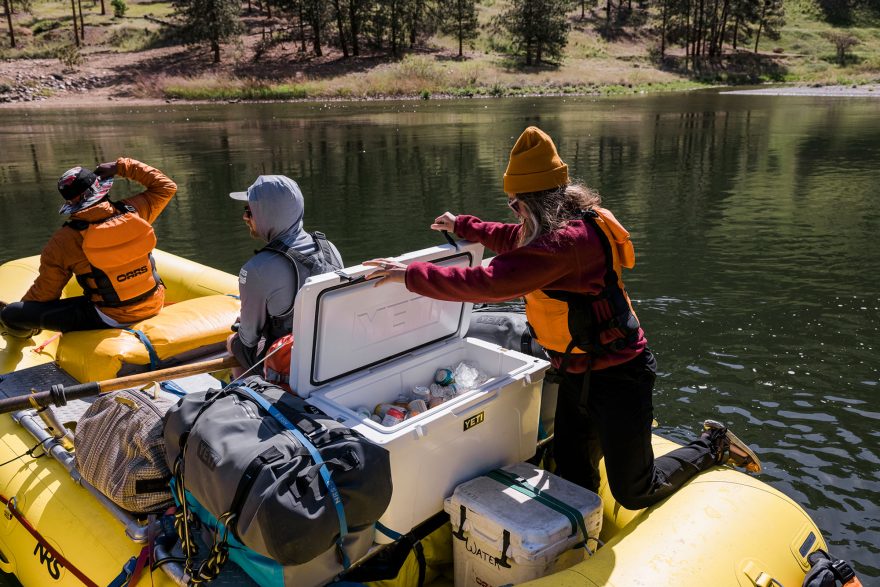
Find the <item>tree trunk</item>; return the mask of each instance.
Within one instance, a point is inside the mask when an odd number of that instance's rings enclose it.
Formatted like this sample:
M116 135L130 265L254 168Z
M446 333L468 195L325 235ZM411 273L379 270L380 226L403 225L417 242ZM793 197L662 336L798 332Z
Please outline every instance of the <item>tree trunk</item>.
M303 7L304 0L300 0L298 4L299 14L300 41L301 43L300 48L300 52L305 53L307 49L306 45L305 28L305 24L304 5Z
M462 1L460 0L456 3L457 9L457 20L458 42L459 48L458 55L459 59L463 57L463 42L464 32L463 13L464 9L462 5Z
M82 0L77 0L78 7L79 11L80 27L80 36L84 45L85 37L84 20L82 6Z
M581 0L580 4L581 6L581 14L580 19L583 20L585 19L585 4L586 0Z
M758 53L758 47L762 30L764 23L766 12L767 2L763 2L762 9L756 34L756 39L755 44L754 53Z
M11 0L4 0L4 6L7 18L9 30L10 44L11 48L16 48L16 43L14 34L14 30L12 18L11 4Z
M73 17L72 24L73 22L73 28L75 39L75 44L78 48L80 45L79 31L77 23L77 14L75 0L71 0L71 5Z
M424 2L416 0L418 1L411 3L411 17L409 30L410 42L410 47L415 47L417 40L418 30L421 24L422 9Z
M605 22L606 34L610 33L610 24L611 4L611 0L606 0L606 6L605 10L606 14Z
M664 0L662 8L661 29L661 43L660 54L661 58L665 57L666 42L668 21L668 5L670 0Z
M724 0L724 2L720 22L718 29L717 46L717 55L723 55L723 47L726 29L730 11L729 12L730 5L729 0Z
M339 38L339 41L345 58L349 57L348 46L345 37L345 31L343 23L342 11L340 5L339 0L334 0Z
M213 61L215 64L221 62L220 45L218 41L212 39L211 43L211 47L213 54Z
M267 13L267 18L271 19L272 17L272 13L271 2L270 0L266 0L265 4Z
M351 33L352 51L354 56L359 56L359 44L358 40L359 30L358 0L349 0L349 16Z
M696 56L703 57L705 52L704 50L705 40L705 0L699 0L698 9L698 15L695 44L695 49L694 53Z
M690 8L691 10L690 0L687 0L685 10L685 40L684 44L685 52L685 71L687 71L689 66L690 50L691 25L690 20Z
M738 30L739 16L736 16L734 22L733 28L732 43L732 49L734 53L737 51L738 39Z
M398 57L398 28L399 24L398 21L399 17L398 10L398 3L393 1L391 3L391 26L390 30L391 52L394 57Z
M311 9L312 15L313 43L313 49L316 56L322 56L321 43L321 31L322 27L320 9L321 0L313 0Z
M105 0L101 0L101 15L106 15L106 11Z

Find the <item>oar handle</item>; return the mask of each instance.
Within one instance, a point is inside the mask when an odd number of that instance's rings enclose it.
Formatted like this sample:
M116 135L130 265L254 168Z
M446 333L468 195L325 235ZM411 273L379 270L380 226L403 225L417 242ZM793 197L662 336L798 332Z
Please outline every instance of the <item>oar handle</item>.
M60 406L71 400L94 396L102 393L135 387L153 382L191 375L210 372L240 366L235 358L229 355L216 359L101 381L84 383L68 386L55 385L49 390L11 398L0 399L0 414L35 407L44 407L52 405Z

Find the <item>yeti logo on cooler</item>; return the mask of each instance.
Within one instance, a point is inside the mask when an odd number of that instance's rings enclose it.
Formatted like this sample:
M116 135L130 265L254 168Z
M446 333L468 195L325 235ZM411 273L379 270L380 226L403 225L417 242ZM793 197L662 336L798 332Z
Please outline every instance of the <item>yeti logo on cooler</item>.
M484 412L481 412L464 420L463 427L463 431L467 431L477 425L483 422L485 418Z

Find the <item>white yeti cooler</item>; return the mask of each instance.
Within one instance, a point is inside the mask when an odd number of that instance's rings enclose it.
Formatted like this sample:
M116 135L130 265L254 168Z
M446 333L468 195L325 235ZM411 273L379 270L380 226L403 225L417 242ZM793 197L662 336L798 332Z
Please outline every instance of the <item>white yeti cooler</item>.
M443 501L458 484L495 468L530 458L534 454L538 432L541 390L548 362L480 340L465 337L473 304L433 300L410 292L401 284L382 284L361 279L375 269L361 265L343 270L343 275L331 273L310 278L296 296L293 327L294 341L291 360L291 387L311 404L389 450L393 485L392 500L379 523L401 535L443 509ZM410 392L415 386L431 384L437 368L453 368L465 359L490 377L486 382L412 418L387 428L355 410L393 402L401 392ZM461 251L446 244L397 257L400 262L430 261L443 265L471 267L480 265L483 245L461 242ZM390 543L389 537L377 532L377 542Z
M454 581L455 587L480 587L518 584L555 573L583 561L587 554L585 546L593 550L597 548L602 522L602 501L597 494L526 463L519 463L459 485L443 505L450 516L453 534Z

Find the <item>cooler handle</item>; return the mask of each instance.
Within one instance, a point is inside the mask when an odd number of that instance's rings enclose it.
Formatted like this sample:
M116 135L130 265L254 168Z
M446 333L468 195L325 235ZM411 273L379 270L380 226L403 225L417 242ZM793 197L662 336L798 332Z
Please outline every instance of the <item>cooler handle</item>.
M478 407L495 399L498 395L498 389L494 389L493 391L489 392L488 396L484 397L480 396L474 398L463 404L454 406L451 410L451 413L455 416L460 416L472 409Z

